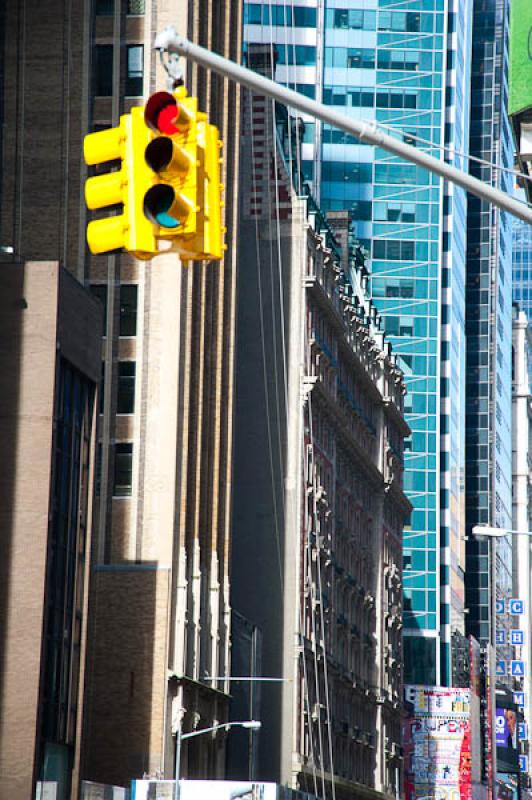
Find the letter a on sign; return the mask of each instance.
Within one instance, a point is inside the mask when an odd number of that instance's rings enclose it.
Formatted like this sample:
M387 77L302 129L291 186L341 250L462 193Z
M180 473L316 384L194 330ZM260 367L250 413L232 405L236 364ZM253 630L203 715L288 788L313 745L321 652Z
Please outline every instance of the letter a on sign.
M511 660L511 675L518 677L524 677L525 673L525 666L524 661L520 660Z

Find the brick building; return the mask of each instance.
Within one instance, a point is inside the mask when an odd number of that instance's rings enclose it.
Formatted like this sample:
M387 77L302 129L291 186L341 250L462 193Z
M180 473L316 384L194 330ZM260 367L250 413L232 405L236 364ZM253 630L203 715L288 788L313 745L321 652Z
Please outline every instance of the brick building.
M96 393L100 372L101 309L95 299L57 262L3 263L0 268L0 450L2 454L0 490L0 796L20 800L33 797L36 786L56 785L59 797L69 796L71 781L75 793L79 774L86 638L96 415Z
M84 207L82 141L87 132L119 124L119 116L165 85L166 76L152 45L156 33L171 22L197 42L239 60L242 2L206 0L74 0L70 3L25 1L0 8L0 161L0 261L56 260L99 298L105 311L99 374L102 378L99 408L89 633L82 772L86 779L126 786L132 777L173 774L174 754L173 726L180 723L185 730L227 718L228 683L204 681L205 673L227 676L229 666L229 526L231 493L233 372L239 98L236 89L218 77L184 64L185 84L220 130L224 143L225 219L228 249L222 262L183 268L175 255L160 256L152 262L139 262L122 252L91 258L85 243L86 211ZM223 772L225 737L195 739L182 753L183 776L220 777ZM13 799L28 800L26 790Z

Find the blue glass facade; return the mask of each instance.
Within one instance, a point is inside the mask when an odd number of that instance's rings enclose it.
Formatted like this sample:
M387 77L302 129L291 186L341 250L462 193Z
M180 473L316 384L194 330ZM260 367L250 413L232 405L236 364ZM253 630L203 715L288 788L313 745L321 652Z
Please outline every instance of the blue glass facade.
M464 480L465 458L465 278L466 194L424 170L323 124L309 120L303 145L303 167L323 210L351 209L356 237L367 248L371 295L382 314L387 335L400 357L408 388L405 407L412 433L405 452L405 489L414 507L410 527L404 530L404 605L406 681L413 683L450 682L451 629L463 629L465 549ZM247 4L245 37L248 42L275 42L285 54L277 67L276 80L296 86L356 118L376 122L419 148L441 157L444 143L462 152L468 148L472 0L306 0L304 6L316 10L315 27L265 25L265 9L295 3L266 2ZM312 48L315 62L300 66L294 47ZM466 163L457 155L451 159L459 167Z
M529 321L529 328L532 317L532 229L528 224L518 220L513 220L513 263L512 267L513 275L512 285L513 289L513 301L518 304L520 309L526 313ZM532 392L532 359L529 359L529 382Z

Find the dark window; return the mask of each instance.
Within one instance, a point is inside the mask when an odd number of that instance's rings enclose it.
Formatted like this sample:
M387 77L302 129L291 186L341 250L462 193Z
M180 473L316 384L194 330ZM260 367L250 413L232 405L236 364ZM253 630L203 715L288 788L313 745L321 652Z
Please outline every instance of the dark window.
M119 336L135 336L137 332L137 285L129 285L125 284L120 287L120 323Z
M293 10L294 16L294 25L297 27L309 27L313 28L316 27L316 9L296 6Z
M127 15L144 15L145 11L145 0L128 0Z
M97 45L95 49L94 76L94 91L96 96L111 96L113 85L113 45Z
M118 497L131 496L132 490L132 473L133 443L117 443L115 447L114 474L114 480L113 495Z
M117 413L122 414L132 414L134 411L135 389L136 362L132 361L126 361L118 363L118 386L117 409Z
M125 91L127 96L141 96L143 93L143 65L144 49L143 45L131 45L127 47L127 71Z
M103 447L101 443L98 443L96 448L95 463L95 493L98 497L101 492L102 466L103 454Z
M73 744L72 735L76 728L77 714L77 692L79 677L81 645L83 582L85 573L86 537L89 496L89 474L94 386L82 375L61 358L58 379L58 388L54 413L54 439L52 481L52 515L50 537L50 558L47 566L43 634L43 653L42 700L38 741L54 743L55 753L60 751L62 745Z
M415 242L399 240L374 240L373 255L375 259L402 260L413 260L415 257Z
M96 0L95 5L95 14L101 16L112 16L114 12L114 0Z
M107 316L107 284L91 284L90 289L91 293L102 303L103 309L103 335L106 336Z
M244 8L244 20L245 24L262 24L261 12L262 10L261 6L257 4L246 4Z
M373 50L364 48L358 49L349 48L347 51L347 68L368 68L373 69L375 66L375 54Z
M101 368L101 379L99 389L99 413L103 415L104 409L104 403L105 381L105 361L102 361Z

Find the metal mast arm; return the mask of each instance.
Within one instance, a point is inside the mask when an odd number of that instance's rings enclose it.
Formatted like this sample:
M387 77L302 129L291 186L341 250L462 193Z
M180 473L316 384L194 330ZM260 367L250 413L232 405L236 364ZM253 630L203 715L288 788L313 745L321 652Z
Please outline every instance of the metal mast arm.
M172 53L177 53L260 94L266 95L277 101L307 114L345 132L355 136L362 141L379 147L427 170L461 187L467 191L526 222L532 223L532 210L523 203L461 170L420 150L378 130L375 125L350 118L327 106L291 90L240 65L195 44L178 34L174 27L169 27L156 37L155 49Z

